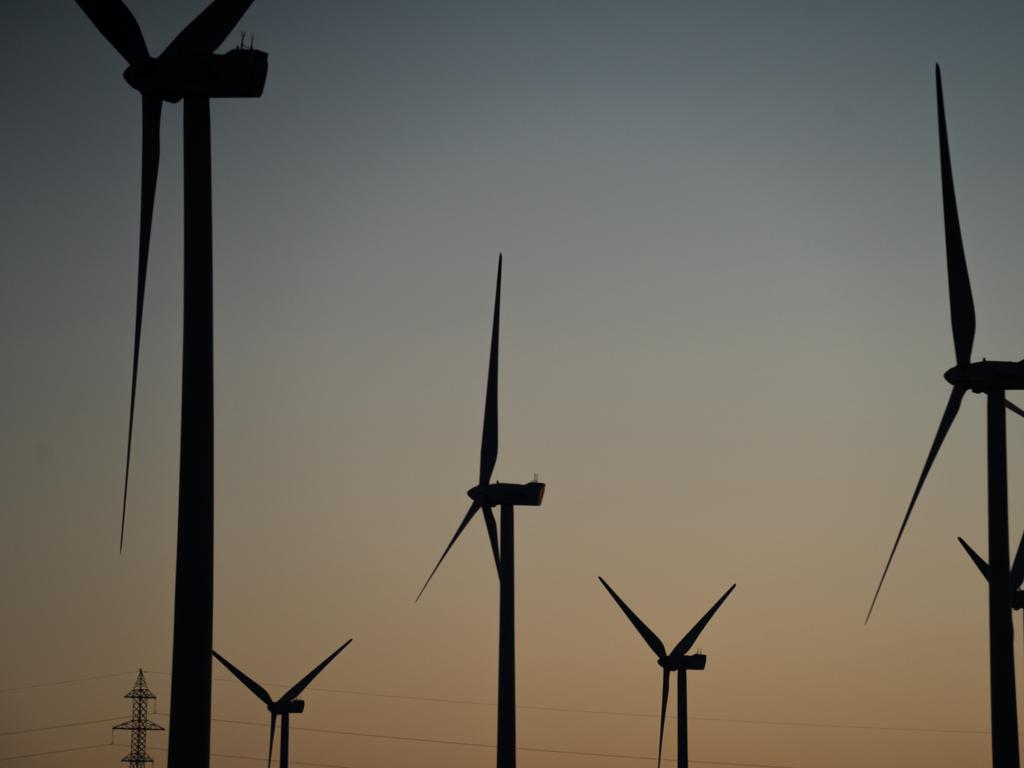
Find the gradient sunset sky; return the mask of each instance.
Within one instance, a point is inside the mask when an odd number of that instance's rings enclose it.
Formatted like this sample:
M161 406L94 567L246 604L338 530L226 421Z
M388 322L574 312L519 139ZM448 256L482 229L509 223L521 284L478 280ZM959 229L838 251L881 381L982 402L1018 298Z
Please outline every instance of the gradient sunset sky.
M986 586L954 540L960 534L985 554L984 403L970 395L923 492L870 624L862 620L947 399L942 372L954 363L946 283L933 67L942 64L954 172L978 318L975 358L1024 357L1024 141L1024 6L1016 2L367 2L257 0L240 24L271 57L263 98L213 102L216 424L216 648L258 681L291 685L349 636L356 640L317 680L292 728L292 761L359 768L492 766L495 719L498 588L482 522L472 524L418 604L412 601L465 511L477 471L495 270L504 252L498 480L548 482L544 506L516 513L519 747L522 768L646 767L656 756L660 668L596 579L602 575L671 648L732 582L739 585L700 638L708 669L688 676L693 764L827 768L984 765L990 758ZM121 78L125 64L74 3L7 0L0 5L3 255L0 259L0 624L0 758L107 743L139 666L168 712L178 467L182 303L181 106L165 106L124 554L117 553L135 296L141 125L139 96ZM215 768L265 760L268 713L240 684L213 682L213 747ZM158 53L206 2L129 0L152 53ZM114 766L128 749L122 745L7 762L10 766ZM1018 499L1024 420L1008 421L1012 546L1024 525ZM166 734L152 735L151 755L166 766ZM105 718L106 722L28 733L6 733Z

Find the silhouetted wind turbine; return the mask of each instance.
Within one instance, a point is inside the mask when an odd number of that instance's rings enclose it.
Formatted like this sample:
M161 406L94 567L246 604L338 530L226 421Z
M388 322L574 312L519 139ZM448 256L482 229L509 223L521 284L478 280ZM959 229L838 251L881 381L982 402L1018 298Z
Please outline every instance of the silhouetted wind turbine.
M142 191L137 292L128 447L122 514L121 541L123 537L141 326L153 206L159 158L159 133L162 101L184 101L184 311L178 537L176 570L171 705L168 765L172 768L196 768L209 764L209 743L213 576L213 428L212 219L209 98L214 97L259 97L267 74L267 53L239 48L222 55L214 54L253 0L214 0L155 58L150 56L137 21L121 0L76 0L91 21L128 63L123 78L142 95Z
M943 375L953 387L938 429L870 606L865 623L869 619L916 501L930 469L968 389L987 395L988 495L989 570L995 576L989 579L990 681L993 765L1002 768L1019 766L1015 690L1009 566L1005 413L1007 408L1020 410L1005 400L1006 389L1024 389L1024 362L983 361L971 363L971 355L975 332L975 315L955 196L947 135L940 71L935 65L941 170L950 305L956 364Z
M417 602L451 548L477 512L482 510L499 578L499 668L498 691L497 768L513 768L516 759L515 700L514 566L514 520L513 511L515 506L541 506L546 484L535 481L525 484L491 483L490 479L496 462L498 446L497 380L502 259L499 255L499 261L491 342L478 484L466 492L472 500L471 505L417 597ZM501 506L500 537L493 513L494 506Z
M600 581L657 657L659 666L663 668L658 754L658 766L661 760L663 736L666 716L670 673L677 671L677 739L677 766L688 766L687 701L686 670L704 670L707 657L701 653L686 655L700 634L721 605L736 587L734 583L679 642L671 652L667 653L662 642L638 617L603 578L599 577Z
M349 639L322 662L278 699L274 700L265 689L242 672L214 650L212 654L241 682L266 705L271 715L270 738L268 754L268 768L271 764L276 721L279 715L282 719L280 754L280 768L288 768L289 734L289 722L290 714L304 712L304 701L296 699L302 692L325 667L353 641Z
M1010 572L1011 606L1011 623L1012 621L1012 610L1024 609L1024 592L1021 588L1024 584L1024 534L1022 537L1012 564ZM958 537L958 541L962 546L983 576L988 581L991 573L987 562L971 548L963 538Z

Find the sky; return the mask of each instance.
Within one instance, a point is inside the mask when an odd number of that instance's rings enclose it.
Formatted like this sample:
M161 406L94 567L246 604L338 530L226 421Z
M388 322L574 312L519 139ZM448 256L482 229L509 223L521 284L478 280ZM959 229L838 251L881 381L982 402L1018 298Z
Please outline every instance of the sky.
M280 2L257 0L239 24L270 57L263 98L212 103L216 439L215 648L258 681L289 686L349 637L355 640L317 679L292 727L292 761L353 768L492 765L495 730L498 589L483 524L474 520L418 604L412 601L465 511L477 471L495 270L504 253L497 480L548 483L543 506L516 511L519 764L526 768L649 766L657 751L660 668L597 580L602 575L670 648L732 583L739 585L698 640L708 667L689 676L690 754L695 764L825 767L986 764L989 752L987 589L954 537L987 549L983 398L968 397L930 476L869 625L863 619L949 392L941 374L953 363L944 259L933 68L942 65L954 173L977 312L976 358L1019 360L1024 328L1020 309L1024 100L1020 3L886 2ZM123 555L118 550L135 295L141 126L139 96L121 79L125 64L73 3L8 0L0 5L4 249L0 264L0 583L0 758L18 766L113 766L128 750L123 732L108 746L138 668L145 668L163 726L168 709L177 495L182 306L181 106L165 106ZM251 694L214 667L212 744L216 768L265 760L268 713ZM129 1L155 54L205 5ZM1008 421L1011 543L1022 533L1016 466L1024 449L1024 422ZM156 765L165 765L166 733L149 738Z

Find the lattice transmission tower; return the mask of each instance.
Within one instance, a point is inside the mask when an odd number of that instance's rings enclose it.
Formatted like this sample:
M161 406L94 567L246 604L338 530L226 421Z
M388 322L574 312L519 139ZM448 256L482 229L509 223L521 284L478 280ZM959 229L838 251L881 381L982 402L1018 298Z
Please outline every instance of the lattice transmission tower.
M120 760L129 764L130 768L145 768L146 764L153 763L152 758L146 752L147 731L165 730L162 727L148 719L148 712L149 700L156 698L154 694L149 690L142 670L140 669L134 686L124 697L132 700L132 716L130 720L113 727L113 730L126 730L131 732L130 753Z

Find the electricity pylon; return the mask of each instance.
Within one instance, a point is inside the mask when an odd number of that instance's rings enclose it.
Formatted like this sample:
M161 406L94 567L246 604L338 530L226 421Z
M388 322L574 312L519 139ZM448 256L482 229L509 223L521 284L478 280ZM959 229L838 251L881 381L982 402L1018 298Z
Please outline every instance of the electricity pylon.
M130 768L145 768L146 764L153 763L153 759L146 752L147 731L165 730L162 727L148 719L148 701L157 697L149 690L144 677L143 671L140 669L134 686L124 697L132 700L132 716L130 720L114 726L112 730L126 730L131 732L130 751L121 761L129 764Z

